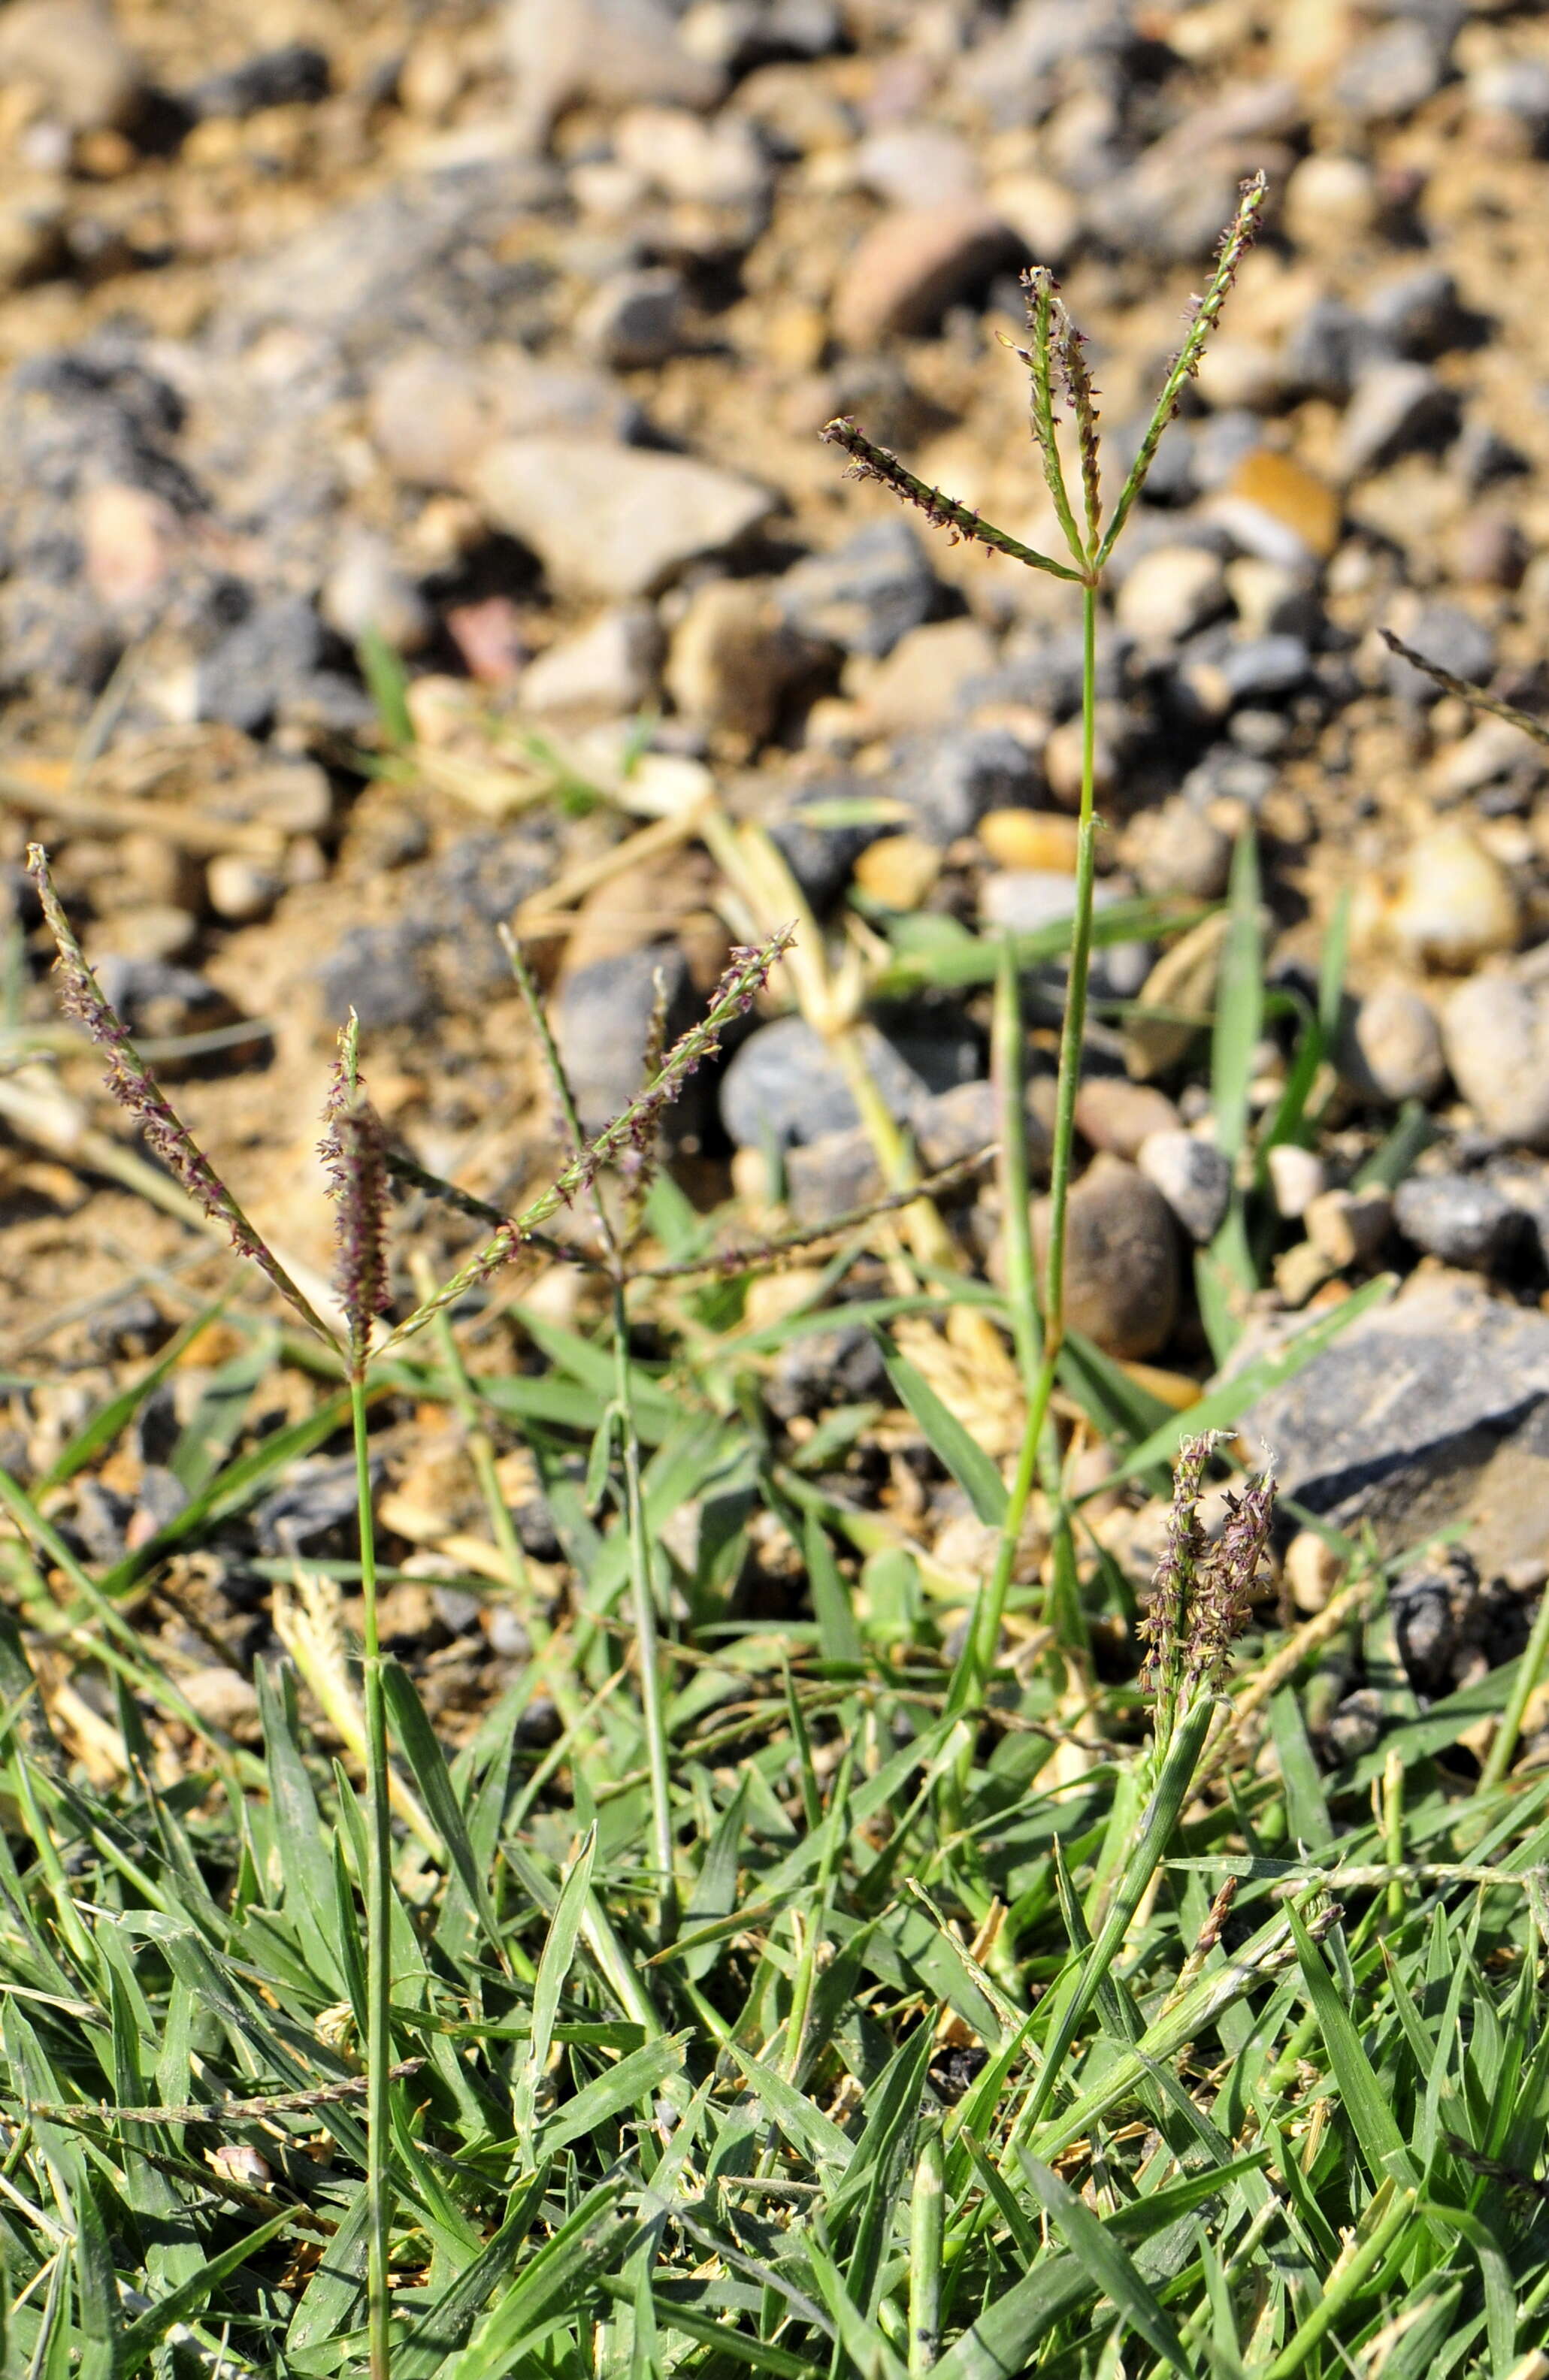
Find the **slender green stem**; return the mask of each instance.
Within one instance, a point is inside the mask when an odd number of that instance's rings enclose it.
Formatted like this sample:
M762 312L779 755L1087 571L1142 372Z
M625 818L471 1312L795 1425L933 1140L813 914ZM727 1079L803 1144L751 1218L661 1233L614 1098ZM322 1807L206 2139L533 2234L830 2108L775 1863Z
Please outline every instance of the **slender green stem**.
M667 1745L655 1600L640 1474L639 1437L633 1412L623 1280L616 1278L613 1299L616 1394L620 1415L632 1610L635 1624L642 1723L651 1791L653 1855L660 1880L657 1929L662 1948L675 1937L677 1922L677 1897Z
M1528 1704L1543 1674L1549 1653L1549 1596L1545 1596L1540 1605L1502 1720L1482 1767L1479 1789L1482 1793L1504 1783L1516 1753Z
M363 1682L368 1758L367 1992L367 2072L368 2316L371 2380L388 2380L390 2366L388 2264L392 2200L389 2166L391 2039L390 2033L391 1967L390 1962L391 1855L385 1708L378 1627L376 1569L364 1381L358 1373L350 1384L357 1475L362 1601Z
M940 2129L932 2128L921 2140L910 2206L909 2380L922 2380L936 2362L941 2325L943 2254L945 2229L945 2171Z

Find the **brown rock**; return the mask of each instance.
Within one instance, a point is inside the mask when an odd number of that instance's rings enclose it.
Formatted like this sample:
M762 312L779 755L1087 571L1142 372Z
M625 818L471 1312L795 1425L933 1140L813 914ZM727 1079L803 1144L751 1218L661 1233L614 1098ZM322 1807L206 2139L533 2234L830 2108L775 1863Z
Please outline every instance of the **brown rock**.
M1250 551L1274 562L1294 563L1307 559L1325 560L1334 552L1340 534L1341 506L1337 492L1287 455L1264 447L1250 452L1238 466L1221 496L1210 507Z
M986 853L999 868L1074 875L1076 868L1079 838L1078 821L1061 813L1043 813L1020 808L1008 808L986 813L976 832Z
M868 845L857 857L853 871L855 882L860 890L892 909L906 913L917 907L939 877L943 856L940 849L916 835L902 833L882 837Z
M1375 1187L1363 1191L1342 1189L1327 1190L1312 1199L1306 1209L1305 1226L1310 1245L1339 1269L1373 1261L1386 1240L1391 1225L1392 1197L1384 1188Z
M919 334L934 328L947 306L983 281L1015 244L1005 222L982 200L967 195L929 209L904 209L887 214L867 234L847 263L834 300L833 318L835 334L848 345L862 348L888 334Z
M1066 1314L1068 1323L1112 1354L1131 1360L1159 1353L1171 1334L1177 1313L1180 1277L1177 1229L1162 1193L1134 1168L1113 1157L1100 1156L1070 1196L1067 1217ZM1041 1264L1048 1255L1049 1201L1040 1198L1033 1207L1034 1240Z
M674 638L665 680L680 711L706 725L734 735L750 746L763 741L774 726L782 698L807 665L807 647L779 613L765 581L717 578L695 590Z
M1155 1088L1117 1076L1093 1076L1082 1084L1077 1095L1075 1117L1078 1129L1094 1148L1132 1160L1150 1133L1177 1130L1181 1119L1174 1102Z

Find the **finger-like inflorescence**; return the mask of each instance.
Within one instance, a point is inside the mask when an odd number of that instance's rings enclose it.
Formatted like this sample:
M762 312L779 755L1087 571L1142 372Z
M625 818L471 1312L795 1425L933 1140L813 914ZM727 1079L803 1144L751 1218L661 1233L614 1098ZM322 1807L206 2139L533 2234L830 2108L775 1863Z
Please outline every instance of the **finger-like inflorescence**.
M339 1038L339 1049L324 1111L324 1132L319 1147L336 1208L336 1289L348 1329L352 1369L362 1373L370 1347L372 1323L390 1304L385 1239L388 1205L388 1172L384 1127L365 1094L357 1068L358 1021L353 1014Z

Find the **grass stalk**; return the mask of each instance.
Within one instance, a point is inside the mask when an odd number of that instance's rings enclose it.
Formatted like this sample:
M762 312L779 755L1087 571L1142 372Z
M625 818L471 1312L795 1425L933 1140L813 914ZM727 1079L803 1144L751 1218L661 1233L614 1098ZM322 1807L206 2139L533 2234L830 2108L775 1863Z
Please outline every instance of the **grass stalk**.
M362 1603L363 1694L367 1737L368 1871L366 1880L367 1981L367 2083L368 2322L371 2380L389 2380L391 2357L388 2275L392 2199L390 2166L391 1973L390 1951L391 1851L386 1718L379 1634L374 1529L363 1373L351 1379L351 1412L357 1482Z

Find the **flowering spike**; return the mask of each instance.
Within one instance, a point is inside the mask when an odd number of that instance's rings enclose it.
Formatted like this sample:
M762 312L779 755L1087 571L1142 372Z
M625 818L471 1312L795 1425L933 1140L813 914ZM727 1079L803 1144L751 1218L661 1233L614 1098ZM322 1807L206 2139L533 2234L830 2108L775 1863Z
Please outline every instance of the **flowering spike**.
M330 1345L337 1344L334 1335L250 1222L179 1118L134 1047L125 1025L101 990L58 900L42 845L28 845L27 864L56 948L55 971L60 980L62 1007L104 1052L105 1080L112 1097L137 1123L148 1145L168 1168L195 1206L227 1232L233 1250L262 1270L306 1324Z
M324 1133L319 1148L336 1208L336 1286L348 1328L351 1370L360 1378L369 1354L372 1322L390 1305L385 1248L388 1192L384 1134L380 1120L366 1096L358 1073L359 1020L353 1011L340 1034L338 1053L324 1111Z
M875 480L901 500L921 509L932 525L946 528L953 541L975 542L1061 578L1079 583L1079 572L1031 548L981 518L979 515L910 474L891 452L869 440L849 418L831 419L820 434L824 441L839 445L852 459L847 477Z

